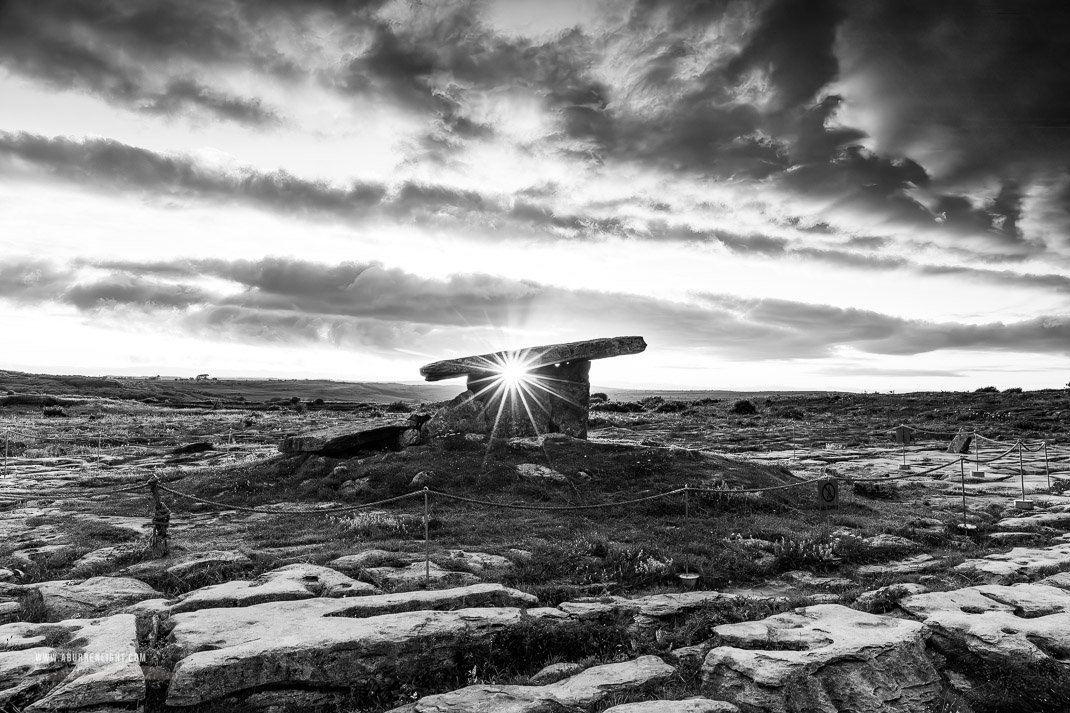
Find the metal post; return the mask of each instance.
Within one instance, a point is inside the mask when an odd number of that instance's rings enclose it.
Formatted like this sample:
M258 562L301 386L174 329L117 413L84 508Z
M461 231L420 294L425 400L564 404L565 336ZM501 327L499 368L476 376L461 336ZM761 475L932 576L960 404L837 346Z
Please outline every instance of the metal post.
M793 420L792 425L792 438L793 454L792 458L793 460L797 459L796 429L795 423Z
M964 464L965 458L960 458L960 471L961 489L963 513L963 521L962 528L964 532L968 532L966 498L965 485Z
M430 591L429 556L429 508L428 504L429 490L426 485L424 488L424 523L425 545L425 589Z
M1019 440L1017 444L1019 452L1019 465L1020 475L1022 494L1022 499L1023 501L1027 500L1026 495L1024 480L1023 455L1022 454L1022 442Z
M8 473L8 462L9 440L9 433L5 431L4 436L4 476L7 477Z
M1050 480L1050 476L1048 454L1048 446L1045 440L1044 445L1045 473L1046 476L1047 486L1049 493L1051 489Z
M685 484L684 489L685 511L685 518L689 518L689 485Z

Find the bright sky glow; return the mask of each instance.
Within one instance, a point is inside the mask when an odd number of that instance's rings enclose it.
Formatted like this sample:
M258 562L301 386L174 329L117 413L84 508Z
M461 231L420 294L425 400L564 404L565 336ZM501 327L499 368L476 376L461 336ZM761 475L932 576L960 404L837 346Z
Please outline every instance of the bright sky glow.
M589 0L531 3L520 0L278 4L233 0L201 5L170 0L49 3L15 0L0 7L0 328L7 335L0 368L48 372L305 377L413 381L421 364L438 359L607 336L644 335L650 347L643 354L594 363L594 385L697 389L966 390L983 387L1061 388L1070 378L1070 74L1053 71L1070 30L1070 13L1053 5L1008 15L983 4L935 4L924 13L907 13L893 0L847 4L752 0L715 4ZM497 364L496 386L520 397L546 386Z

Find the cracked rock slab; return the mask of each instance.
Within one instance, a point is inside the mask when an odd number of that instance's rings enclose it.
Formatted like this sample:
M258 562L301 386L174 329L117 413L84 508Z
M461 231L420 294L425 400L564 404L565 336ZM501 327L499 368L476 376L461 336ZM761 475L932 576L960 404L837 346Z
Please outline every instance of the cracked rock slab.
M708 653L702 667L702 691L730 701L744 709L775 713L828 713L849 710L859 713L909 713L927 708L939 695L941 687L939 676L925 652L928 631L922 623L866 613L834 604L809 606L756 621L714 627L719 646Z
M138 661L135 617L121 614L103 618L67 620L52 624L18 623L0 626L0 706L10 703L31 712L77 709L93 706L135 704L145 699L146 687L145 678ZM46 645L46 640L66 639L62 649ZM40 692L57 681L57 685L41 697Z
M534 597L493 583L458 589L333 599L273 602L240 608L208 609L174 615L169 641L182 657L174 671L167 697L167 706L188 706L265 686L277 688L347 687L359 679L369 686L387 686L402 669L452 660L458 648L481 642L528 617L520 607L535 603ZM432 610L458 606L467 607L451 611Z
M739 708L731 703L703 698L693 698L680 700L661 700L630 703L614 706L605 710L604 713L739 713Z
M655 656L642 656L632 661L596 666L556 683L540 686L506 685L476 685L443 694L428 696L414 703L395 709L389 713L556 713L565 707L569 710L585 709L614 694L629 691L666 680L675 673L675 668Z
M1015 548L1006 553L988 555L983 558L967 560L954 568L957 571L985 574L998 581L1009 581L1019 578L1028 578L1050 569L1070 566L1070 542L1049 547L1039 548Z
M923 619L926 626L933 630L934 642L962 647L982 658L991 662L1052 660L1070 664L1070 592L1060 588L1041 584L1019 584L1013 586L985 585L946 592L924 594L902 600L899 605L906 611Z
M145 583L133 578L100 576L82 580L60 580L27 585L27 589L35 589L40 595L48 617L53 620L60 619L89 618L105 616L137 602L161 597L161 593Z

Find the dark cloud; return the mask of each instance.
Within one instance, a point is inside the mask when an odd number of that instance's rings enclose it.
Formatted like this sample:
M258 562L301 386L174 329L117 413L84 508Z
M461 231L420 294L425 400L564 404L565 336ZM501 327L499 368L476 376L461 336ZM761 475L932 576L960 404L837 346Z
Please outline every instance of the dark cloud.
M0 132L0 159L15 159L35 165L53 176L93 186L215 200L236 200L286 212L329 212L344 216L360 215L380 202L386 191L382 186L355 183L348 188L339 188L327 183L298 178L283 171L226 173L204 168L189 158L167 156L107 139L87 139L79 141L65 138L50 138L29 134Z
M17 73L41 81L57 89L89 92L125 108L172 116L196 109L215 117L256 125L278 124L280 117L255 98L237 97L202 83L186 69L171 69L187 64L232 64L250 61L257 53L252 36L239 24L230 3L136 2L129 0L8 0L0 5L0 64ZM258 57L260 67L269 64L264 57Z
M882 150L898 153L938 141L942 160L950 165L947 177L981 175L1014 178L1027 174L1038 166L1056 164L1065 169L1064 157L1070 145L1070 57L1066 44L1070 31L1070 5L1060 0L972 3L953 0L884 0L849 4L850 14L841 29L843 71L848 78L865 84L871 111L880 112Z
M788 109L808 103L822 87L836 77L839 65L833 49L837 27L844 15L841 0L774 0L763 12L758 26L750 35L742 50L727 66L729 77L738 78L745 70L760 69L767 71L777 93L778 108Z

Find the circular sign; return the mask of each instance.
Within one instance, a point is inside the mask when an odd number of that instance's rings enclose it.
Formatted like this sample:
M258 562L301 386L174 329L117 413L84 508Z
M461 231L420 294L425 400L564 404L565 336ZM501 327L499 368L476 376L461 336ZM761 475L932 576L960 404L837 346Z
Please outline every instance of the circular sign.
M829 503L835 502L838 492L838 487L835 481L830 481L823 484L821 488L821 497L824 502Z
M838 506L839 487L837 479L832 478L828 478L818 482L818 505L822 508L829 508Z

